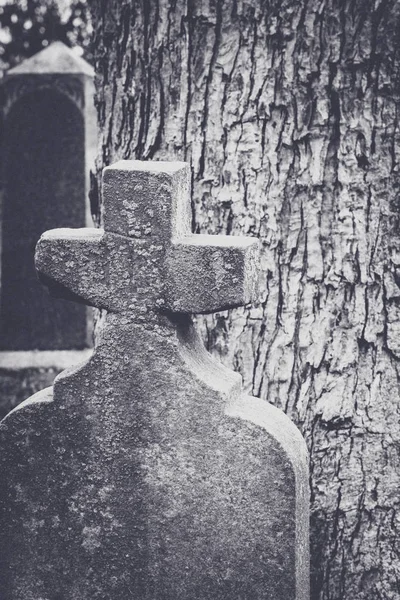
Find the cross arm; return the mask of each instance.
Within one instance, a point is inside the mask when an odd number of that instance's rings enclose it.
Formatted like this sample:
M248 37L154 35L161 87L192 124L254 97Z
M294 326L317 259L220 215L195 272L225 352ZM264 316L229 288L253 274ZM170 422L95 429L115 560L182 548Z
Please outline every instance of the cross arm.
M51 295L102 308L109 308L109 293L104 276L104 265L106 264L105 249L102 242L103 234L102 230L92 228L74 229L61 228L48 231L43 234L37 244L35 256L35 265L39 278L48 288Z
M259 248L257 239L248 237L200 235L188 235L174 241L168 252L167 261L167 307L174 312L191 313L208 313L244 305L256 299L257 291L257 273Z

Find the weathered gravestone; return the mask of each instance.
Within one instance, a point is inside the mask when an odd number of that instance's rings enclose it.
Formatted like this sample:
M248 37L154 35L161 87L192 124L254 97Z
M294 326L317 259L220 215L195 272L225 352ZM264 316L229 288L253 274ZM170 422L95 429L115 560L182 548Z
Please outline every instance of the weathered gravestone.
M241 377L215 362L204 349L193 326L190 313L216 311L250 302L255 293L257 240L247 238L189 234L188 170L184 163L149 163L122 161L104 170L104 229L55 230L45 233L38 244L36 258L38 271L53 293L108 310L105 323L91 360L58 376L52 388L38 393L9 414L0 425L0 597L4 600L206 600L224 599L306 600L308 596L308 486L306 446L298 430L281 411L258 399L242 396Z
M36 242L43 232L54 227L85 227L90 217L88 198L90 168L96 151L96 116L94 108L93 68L61 42L55 42L47 48L9 71L2 86L4 127L2 149L2 170L3 186L1 256L0 349L5 350L48 350L82 349L88 345L88 321L85 306L49 298L37 280L34 267L34 250Z

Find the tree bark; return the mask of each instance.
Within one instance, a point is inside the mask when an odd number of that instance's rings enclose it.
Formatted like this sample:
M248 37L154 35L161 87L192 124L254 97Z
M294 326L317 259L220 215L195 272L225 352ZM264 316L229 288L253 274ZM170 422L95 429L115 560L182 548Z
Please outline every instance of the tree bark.
M399 395L400 361L400 276L399 193L400 3L395 0L176 0L92 0L97 86L97 103L101 134L97 169L122 158L188 160L192 166L194 231L259 236L262 247L261 301L258 307L238 309L200 320L208 349L242 374L246 390L283 408L299 426L308 443L311 459L312 542L312 598L316 600L370 600L400 598L400 418Z

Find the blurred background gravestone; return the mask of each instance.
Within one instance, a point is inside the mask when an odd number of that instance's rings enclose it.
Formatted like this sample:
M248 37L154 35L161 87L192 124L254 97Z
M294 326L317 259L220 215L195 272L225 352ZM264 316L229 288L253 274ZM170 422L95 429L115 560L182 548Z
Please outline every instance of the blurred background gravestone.
M90 180L90 168L94 161L96 149L96 117L93 100L93 70L91 66L61 42L54 42L50 46L9 71L3 85L3 147L2 152L3 182L2 207L0 319L0 413L4 414L28 395L50 384L57 373L68 365L80 360L82 351L85 356L91 344L91 320L89 310L84 306L50 298L37 281L33 261L35 243L43 231L55 227L81 227L90 224L90 209L88 199Z

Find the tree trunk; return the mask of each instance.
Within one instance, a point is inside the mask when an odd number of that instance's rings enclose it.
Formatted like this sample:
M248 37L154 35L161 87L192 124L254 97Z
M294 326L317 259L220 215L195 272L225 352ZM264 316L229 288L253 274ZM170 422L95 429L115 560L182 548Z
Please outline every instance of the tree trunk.
M192 166L194 231L259 236L262 247L261 302L258 307L239 309L201 320L206 343L227 364L241 372L248 391L283 408L299 426L308 443L311 457L312 522L312 599L317 600L370 600L400 598L400 418L399 397L400 357L399 111L400 75L400 3L395 0L168 0L92 0L97 78L97 102L101 133L98 169L121 158L188 160Z

